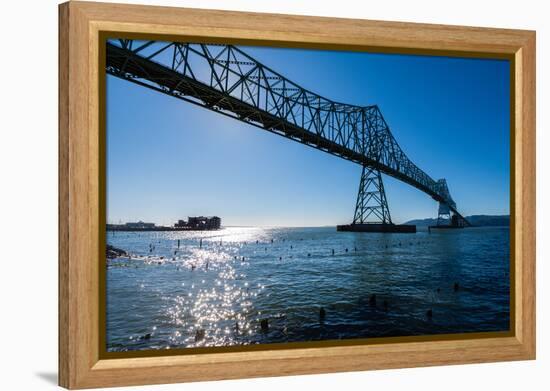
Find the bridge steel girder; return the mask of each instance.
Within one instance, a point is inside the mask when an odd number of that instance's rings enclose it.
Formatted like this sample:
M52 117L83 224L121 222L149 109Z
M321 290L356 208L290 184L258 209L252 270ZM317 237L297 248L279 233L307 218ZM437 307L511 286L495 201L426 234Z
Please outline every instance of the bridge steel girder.
M436 181L414 164L401 149L392 134L377 105L359 106L335 102L303 88L251 57L240 49L232 45L204 44L113 39L106 42L106 70L108 74L198 105L271 132L384 173L419 189L441 203L448 205L455 215L469 225L467 221L457 210L444 179Z
M380 171L367 166L363 166L354 215L353 224L392 224L391 218Z

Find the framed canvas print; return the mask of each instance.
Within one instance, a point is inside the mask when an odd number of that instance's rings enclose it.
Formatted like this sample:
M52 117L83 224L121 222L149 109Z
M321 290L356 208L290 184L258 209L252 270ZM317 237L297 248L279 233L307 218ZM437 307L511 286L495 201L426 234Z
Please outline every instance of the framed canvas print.
M60 385L69 388L130 385L527 359L535 359L535 32L525 31L79 2L60 4L60 352Z

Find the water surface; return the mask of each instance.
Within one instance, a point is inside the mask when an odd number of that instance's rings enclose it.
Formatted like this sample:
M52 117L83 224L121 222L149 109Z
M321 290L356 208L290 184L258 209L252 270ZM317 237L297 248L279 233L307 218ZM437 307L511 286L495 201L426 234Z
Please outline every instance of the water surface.
M334 227L318 228L269 228L231 227L209 232L107 232L107 243L130 252L131 256L107 261L107 350L113 351L235 345L360 338L496 331L509 330L509 261L509 228L472 228L410 234L373 234L336 232ZM261 328L261 319L268 319L268 330ZM321 306L326 312L323 320L319 315Z

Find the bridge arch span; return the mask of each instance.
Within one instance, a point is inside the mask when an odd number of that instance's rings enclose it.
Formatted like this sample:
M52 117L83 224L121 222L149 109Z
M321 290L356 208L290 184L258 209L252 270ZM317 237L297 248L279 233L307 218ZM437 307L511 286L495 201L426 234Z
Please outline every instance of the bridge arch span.
M106 43L106 70L108 74L189 102L345 159L361 165L365 175L365 168L386 174L417 188L430 196L452 215L463 225L470 225L458 211L444 179L434 180L411 161L397 143L377 105L359 106L333 101L302 87L248 55L240 48L230 45L201 44L113 39ZM361 186L355 212L360 206ZM378 223L391 224L391 217L389 221L382 219ZM380 186L376 189L380 195Z

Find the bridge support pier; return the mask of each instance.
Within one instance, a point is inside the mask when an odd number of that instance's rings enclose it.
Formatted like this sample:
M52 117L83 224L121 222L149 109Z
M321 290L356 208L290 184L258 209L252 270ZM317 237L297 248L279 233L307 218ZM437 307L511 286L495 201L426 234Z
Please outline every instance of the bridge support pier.
M354 216L353 223L348 225L337 225L337 231L363 232L386 232L416 233L416 225L396 225L392 223L381 175L380 171L367 166L363 166Z
M449 206L440 202L438 210L438 217L436 225L427 227L431 233L431 229L451 229L464 228L466 222L457 215L452 213Z
M388 206L384 188L380 171L366 166L363 166L354 216L353 224L364 224L369 223L388 224L392 224L391 217Z

